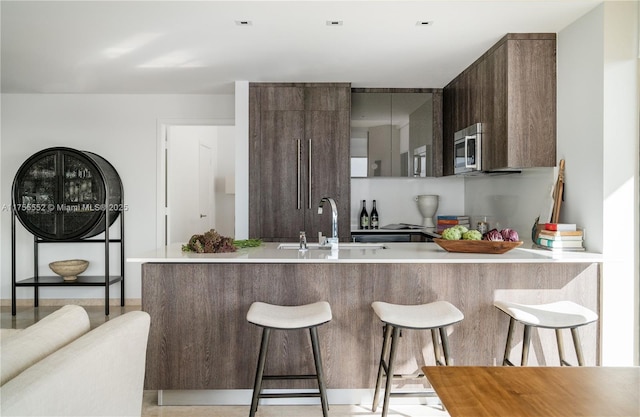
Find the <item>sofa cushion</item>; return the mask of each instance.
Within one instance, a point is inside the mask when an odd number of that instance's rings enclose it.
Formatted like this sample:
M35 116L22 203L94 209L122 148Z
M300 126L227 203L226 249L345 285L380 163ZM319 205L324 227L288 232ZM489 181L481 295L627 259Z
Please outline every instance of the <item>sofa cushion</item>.
M150 322L149 314L142 311L132 311L112 319L96 328L43 359L0 387L0 416L61 416L68 417L107 416L111 417L140 416L142 411L146 352Z
M29 327L8 337L3 337L0 341L0 387L29 367L64 346L86 333L91 329L88 315L82 307L74 305L67 305L55 311Z
M20 333L24 329L11 329L4 328L0 329L0 342Z

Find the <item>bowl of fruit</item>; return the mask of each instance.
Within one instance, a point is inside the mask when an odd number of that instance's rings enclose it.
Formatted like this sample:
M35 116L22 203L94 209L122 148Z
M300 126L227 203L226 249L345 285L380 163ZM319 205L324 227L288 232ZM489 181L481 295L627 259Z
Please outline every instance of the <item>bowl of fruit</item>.
M446 229L441 233L442 238L433 238L434 242L444 249L449 252L470 253L503 254L523 244L515 230L506 228L501 230L493 229L483 234L476 230L470 230L463 226L458 225Z

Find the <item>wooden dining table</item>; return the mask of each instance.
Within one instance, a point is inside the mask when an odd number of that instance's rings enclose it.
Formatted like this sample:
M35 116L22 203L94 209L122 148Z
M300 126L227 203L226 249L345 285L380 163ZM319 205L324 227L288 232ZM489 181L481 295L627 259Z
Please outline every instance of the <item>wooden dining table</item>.
M506 367L498 366L490 367L468 366L425 366L421 369L451 417L481 417L485 416L498 417L556 417L591 416L595 417L640 416L640 367Z

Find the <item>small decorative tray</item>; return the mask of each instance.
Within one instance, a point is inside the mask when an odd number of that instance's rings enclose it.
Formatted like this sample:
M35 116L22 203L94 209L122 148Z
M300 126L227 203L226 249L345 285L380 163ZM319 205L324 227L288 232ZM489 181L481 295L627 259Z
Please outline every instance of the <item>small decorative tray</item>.
M473 240L449 240L437 238L434 238L433 241L448 252L475 253L498 254L502 254L523 244L522 241L515 242L501 241Z

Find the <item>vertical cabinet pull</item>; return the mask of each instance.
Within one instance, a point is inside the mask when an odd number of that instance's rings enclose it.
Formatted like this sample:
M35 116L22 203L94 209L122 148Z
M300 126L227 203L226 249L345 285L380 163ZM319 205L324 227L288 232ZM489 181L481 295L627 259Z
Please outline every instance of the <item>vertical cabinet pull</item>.
M297 144L297 209L300 210L301 208L301 141L302 140L298 139L296 140Z
M311 209L312 207L312 194L311 192L312 186L312 141L310 138L308 141L308 208Z

